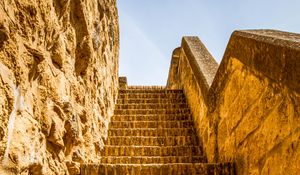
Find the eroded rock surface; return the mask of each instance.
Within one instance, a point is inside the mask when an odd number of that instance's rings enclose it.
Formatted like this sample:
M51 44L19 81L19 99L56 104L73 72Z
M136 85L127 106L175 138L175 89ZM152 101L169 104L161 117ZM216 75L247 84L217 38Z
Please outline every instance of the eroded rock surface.
M85 162L96 162L98 154L103 145L102 139L106 136L106 128L112 115L117 92L119 34L117 13L115 0L100 0L96 1L88 0L77 1L73 0L5 0L0 2L0 159L1 163L0 174L79 174L79 164Z

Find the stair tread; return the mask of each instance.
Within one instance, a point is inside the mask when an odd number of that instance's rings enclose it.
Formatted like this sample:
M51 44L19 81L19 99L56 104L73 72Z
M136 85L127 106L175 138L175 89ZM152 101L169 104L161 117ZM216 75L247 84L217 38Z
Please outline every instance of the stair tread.
M100 151L100 155L103 156L121 156L119 155L126 156L182 156L203 155L202 148L201 148L197 146L168 146L131 146L126 145L122 146L118 145L106 145L104 149Z
M144 145L146 146L134 145L123 146L117 145L107 145L103 148L105 149L105 147L120 147L124 148L124 147L139 148L178 148L178 147L182 148L186 147L190 148L194 147L192 148L201 148L201 146L197 145L193 145L187 146L189 145L185 146L178 145L172 146L150 146Z
M202 155L198 156L191 155L193 156L103 156L99 159L101 163L117 163L136 164L140 164L163 163L185 163L202 162L206 162L206 157Z
M119 94L123 94L127 93L127 94L131 93L129 94L145 93L151 93L155 94L153 93L157 94L168 93L179 94L183 94L183 91L181 90L168 90L160 89L162 90L146 89L129 89L127 90L121 90L120 89Z
M144 92L155 93L170 92L179 93L183 93L183 90L178 90L162 89L120 89L119 92L122 93L135 93Z
M173 136L161 137L149 136L151 137L143 136L131 136L133 137L125 136L110 136L104 143L107 145L125 145L123 146L132 145L141 145L156 146L154 145L160 146L164 145L164 146L187 145L198 145L198 142L195 136Z
M164 106L171 105L180 105L178 104L183 105L187 105L187 104L183 102L173 103L175 102L171 103L162 103L164 104L158 103L149 103L146 105L160 105ZM115 104L118 106L125 106L130 105L128 106L139 105L144 105L146 104L136 103L132 103L128 104Z
M101 165L118 165L133 166L159 166L174 165L193 165L191 164L198 165L218 165L231 164L231 162L226 162L216 163L212 163L201 162L197 163L166 163L158 164L160 163L150 164L121 164L123 163L117 164L102 164L101 162ZM88 163L91 165L92 165L94 164L92 163ZM93 165L97 165L97 163L96 163Z
M141 98L141 99L144 98L154 98L171 99L185 99L184 94L180 93L170 93L172 92L161 93L149 92L151 93L147 92L149 93L120 93L118 96L118 98L122 99L127 98L127 99L130 98L134 99Z
M186 103L171 103L167 104L153 103L142 104L138 103L132 103L130 104L117 104L115 108L116 109L128 110L129 109L180 109L188 109L188 107Z
M140 129L136 128L112 128L108 130L131 130L135 131L146 130L154 131L161 130L195 130L192 128L188 128L185 127L181 128L138 128Z
M144 104L153 103L176 103L181 102L183 103L187 101L184 98L180 99L176 99L162 98L129 98L125 99L119 98L117 101L118 104L125 104L140 103Z
M108 134L108 139L104 141L105 146L100 152L99 164L82 164L81 167L83 174L165 174L204 174L227 175L234 174L234 168L233 163L208 163L205 155L197 137L192 118L192 115L182 90L169 90L162 86L128 86L128 89L120 89L114 114L109 125Z
M154 109L150 109L152 108L148 109L144 108L140 109L117 109L114 111L148 111L146 110L155 111L189 111L189 108L187 107L183 108L179 108L169 109L170 108L166 109L164 108Z
M133 114L139 115L150 114L182 114L190 114L190 110L187 108L183 108L185 109L127 109L123 110L121 109L117 109L115 110L115 114L120 114L124 115Z
M82 166L82 170L85 170L83 174L111 174L115 175L120 174L130 174L134 175L139 174L176 174L187 175L191 174L196 175L194 174L213 175L228 175L235 174L234 167L232 163L167 163L159 164L161 163L149 164L125 164L119 163L121 164L86 164Z
M137 156L139 155L133 156L115 156L103 155L105 156L101 156L100 159L105 158L163 158L161 159L166 158L202 158L206 156L200 155L192 155L184 156L186 155L176 156L169 155L157 156Z
M193 127L193 122L191 121L177 121L179 122L173 121L130 121L126 122L118 121L113 121L109 126L109 128L147 128L178 128L189 127Z
M184 120L176 121L172 120L162 121L154 121L148 120L142 121L144 120L138 120L134 121L128 120L130 121L111 121L111 123L129 123L127 122L134 123L140 123L138 122L143 123L150 123L148 122L153 123L151 122L156 123L165 123L169 122L174 123L191 122L193 122L193 120Z
M158 95L165 94L169 94L184 95L182 91L166 90L147 90L149 91L145 90L123 90L125 91L121 91L119 94L119 95L130 94L136 95L137 94L153 94Z
M147 139L160 139L164 138L168 139L172 138L176 139L174 138L196 138L196 136L109 136L111 137L107 139L114 138L127 138L132 139L130 138L135 139L139 138L144 139L144 138Z
M143 115L139 114L124 114L126 115L122 114L114 114L112 118L113 119L115 118L113 117L120 116L137 116L142 117L157 116L191 116L191 114L141 114Z
M164 86L153 85L151 86L144 86L134 85L130 85L132 86L127 86L126 90L127 89L166 89L166 87Z
M192 128L141 128L137 129L123 128L111 128L108 132L109 137L114 136L163 136L195 136L195 130Z
M164 117L156 116L148 117L144 117L136 116L138 117L130 116L120 116L115 118L111 121L113 122L122 121L154 121L161 122L166 121L164 122L178 121L182 121L191 120L188 118L191 118L186 116L178 117L173 117L175 118L169 117ZM178 118L177 119L177 120L174 119Z

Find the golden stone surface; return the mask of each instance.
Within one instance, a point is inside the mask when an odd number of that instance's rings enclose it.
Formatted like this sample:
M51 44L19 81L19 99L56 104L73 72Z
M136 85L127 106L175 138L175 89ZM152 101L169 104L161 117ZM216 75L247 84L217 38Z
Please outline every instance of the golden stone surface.
M0 2L0 174L79 174L81 162L97 162L99 158L98 154L103 145L103 138L107 135L105 131L114 109L118 86L118 67L119 33L118 18L115 0L96 1L48 0L43 1L33 0L9 1L5 0Z
M207 86L204 82L209 82L211 75L203 76L205 66L196 66L192 64L211 64L213 57L206 57L210 54L198 54L197 48L193 51L192 47L196 45L202 46L200 40L190 37L184 37L182 47L176 49L175 60L177 65L171 65L167 88L182 87L193 116L197 132L209 162L236 162L236 174L300 174L300 149L299 145L300 136L299 127L300 106L299 81L300 49L299 34L270 30L254 30L252 31L235 31L231 37L223 59L216 72L208 73L214 76L212 84ZM198 47L200 51L204 47Z

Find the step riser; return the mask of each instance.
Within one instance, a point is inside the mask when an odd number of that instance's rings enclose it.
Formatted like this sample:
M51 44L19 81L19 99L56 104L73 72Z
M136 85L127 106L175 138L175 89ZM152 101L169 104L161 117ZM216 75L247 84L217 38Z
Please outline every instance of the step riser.
M139 90L144 90L153 91L153 90L157 91L162 90L167 91L165 90L169 91L173 91L173 89L171 90L165 88L167 87L163 86L127 86L127 88L125 89L121 89L118 91L124 91ZM174 89L177 90L181 90L179 89Z
M175 163L193 163L206 162L206 159L202 156L193 157L183 156L174 157L170 156L162 157L141 157L135 156L137 157L101 157L100 162L98 163L111 164L156 164Z
M135 175L146 175L144 174L159 175L171 174L178 175L200 175L198 174L205 175L231 175L235 174L234 165L230 164L203 164L197 163L199 164L175 164L153 165L122 165L116 164L118 165L104 164L100 165L100 164L96 165L88 164L81 166L81 175L97 175L101 174L106 175L118 175L122 174Z
M180 94L176 93L162 93L156 94L158 93L129 93L127 94L119 94L118 97L120 99L126 99L130 98L137 99L143 98L152 99L156 98L154 99L184 99L184 95L179 93Z
M186 103L186 100L184 99L154 99L156 98L152 99L146 99L148 98L140 99L134 99L130 98L132 99L119 99L117 100L117 104L152 104L156 103L160 104L162 103L166 104L171 103Z
M187 120L191 120L191 115L116 115L112 117L112 121L174 121Z
M133 146L197 146L198 144L196 138L194 137L180 136L182 137L109 137L107 141L105 141L105 145L114 145Z
M133 110L135 109L129 110L124 110L116 109L115 111L115 115L154 115L154 114L158 115L175 114L179 114L184 115L184 114L188 115L190 114L190 110L187 108L185 109L154 109L150 110L144 109L139 109Z
M181 90L168 90L162 89L158 90L152 89L131 89L129 90L119 90L119 94L128 93L183 93L183 91Z
M143 104L127 104L121 105L117 104L115 108L117 110L140 109L186 109L188 108L187 104L177 103L179 104L165 104L162 103L158 104L145 104L147 105Z
M136 87L129 85L127 90L120 89L117 102L112 120L109 125L108 135L108 139L104 141L105 147L100 152L99 164L81 164L81 175L117 175L121 174L134 175L146 175L150 174L157 175L173 174L186 175L194 175L198 174L205 175L235 175L233 163L213 164L207 164L206 156L202 153L202 147L199 146L198 139L195 133L192 117L182 90L167 90L163 87L159 86L147 87L140 86Z
M170 122L157 122L151 121L153 122L147 121L138 121L136 122L111 122L109 126L109 128L189 128L193 127L193 123L191 121L185 122L181 121L175 122L174 121Z
M113 136L166 136L164 137L171 136L193 136L195 135L195 131L192 129L180 128L182 129L112 129L108 130L108 137Z
M198 156L202 155L202 153L200 147L187 146L187 147L182 146L178 147L136 147L116 146L107 146L101 151L100 152L101 156Z

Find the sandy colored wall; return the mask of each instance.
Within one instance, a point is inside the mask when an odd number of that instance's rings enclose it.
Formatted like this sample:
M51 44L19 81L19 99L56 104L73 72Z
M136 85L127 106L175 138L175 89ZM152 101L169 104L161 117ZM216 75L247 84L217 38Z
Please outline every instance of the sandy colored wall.
M118 83L118 66L119 34L118 17L115 0L94 1L90 0L77 1L69 0L25 0L11 1L5 0L0 2L0 162L0 174L78 174L80 163L97 161L98 153L103 144L102 140L106 135L107 126L113 113L114 105L116 99Z
M209 143L211 137L209 137L210 134L214 134L209 125L212 124L206 116L208 111L207 100L207 95L209 86L212 82L214 76L216 72L218 66L217 64L205 47L197 37L184 37L182 40L182 47L175 49L172 55L172 60L170 68L168 80L167 84L167 88L172 89L183 89L189 106L191 110L195 126L197 130L199 141L203 146L204 150L212 149L210 150L213 151L215 147L211 147ZM213 161L215 155L211 154L206 156ZM200 68L200 65L208 65L210 66L202 67ZM201 70L206 69L206 75ZM205 78L210 79L209 82Z
M203 73L205 68L198 66L198 70L192 68L194 64L206 64L202 55L197 56L199 61L190 61L196 54L192 57L184 44L185 39L188 45L194 45L189 37L183 39L178 68L179 80L174 81L169 77L170 81L175 82L183 88L194 116L195 123L209 162L218 162L235 161L238 174L298 174L300 170L299 162L300 158L300 125L299 121L300 113L300 96L299 92L300 86L300 35L270 30L257 30L255 31L236 31L232 35L221 63L214 76L213 82L207 86L202 84L211 77L199 76L198 71ZM214 59L209 56L209 60Z

